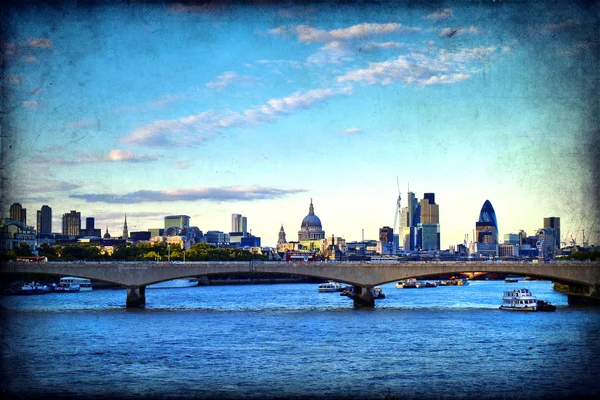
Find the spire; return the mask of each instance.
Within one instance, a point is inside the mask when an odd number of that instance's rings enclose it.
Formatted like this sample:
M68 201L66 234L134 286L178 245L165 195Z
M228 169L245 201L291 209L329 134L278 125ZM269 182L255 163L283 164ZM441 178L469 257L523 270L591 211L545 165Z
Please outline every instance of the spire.
M123 239L128 239L128 229L126 215L125 213L125 217L123 231Z
M314 208L312 202L312 197L310 201L309 211L309 215L314 215Z

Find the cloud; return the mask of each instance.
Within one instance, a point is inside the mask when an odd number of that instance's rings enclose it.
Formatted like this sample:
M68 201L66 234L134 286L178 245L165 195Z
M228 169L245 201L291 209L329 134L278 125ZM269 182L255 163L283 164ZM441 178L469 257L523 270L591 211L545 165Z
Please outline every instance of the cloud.
M4 75L3 80L2 78L3 83L5 82L13 86L17 86L21 84L21 77L17 74L6 74L8 75Z
M592 49L600 46L600 41L588 41L584 42L577 42L556 52L558 54L566 56L571 56L575 55L580 54L589 49Z
M280 198L287 195L305 192L305 190L299 189L289 189L289 190L257 186L244 187L238 186L228 186L226 187L201 187L190 189L172 189L160 191L152 190L141 190L124 194L72 194L68 197L92 203L133 204L148 202L198 201L204 200L220 202L229 201L253 201Z
M441 21L446 19L452 16L453 12L451 8L447 8L445 9L441 9L434 12L424 17L424 19L437 21Z
M254 81L254 78L244 75L239 75L234 72L230 71L226 71L219 75L215 81L206 83L206 87L218 90L222 90L230 86L235 85L246 84Z
M36 110L40 109L41 105L41 104L34 100L26 100L21 103L26 107L32 110Z
M559 23L549 24L548 24L541 30L544 32L548 32L572 28L581 24L581 21L576 20L572 19L570 19Z
M239 112L228 110L220 114L210 111L206 111L178 119L156 121L138 128L129 135L120 140L123 144L152 147L172 147L178 145L195 145L212 138L227 129L241 127L250 127L273 121L278 117L289 114L302 109L307 109L332 97L344 94L349 94L352 89L351 85L339 88L325 88L294 92L287 97L271 99L264 104Z
M290 35L296 35L299 41L308 44L315 42L327 42L341 40L361 39L395 32L406 33L419 31L421 28L409 27L396 23L377 24L375 23L362 23L346 28L327 31L304 25L300 25L293 27L288 27L282 26L269 30L270 34L287 36Z
M484 31L474 26L470 26L469 28L463 28L459 27L453 28L447 27L440 30L439 35L440 37L444 37L449 38L459 35L465 34L465 33L478 35L483 33Z
M80 188L82 185L72 182L67 182L58 180L44 179L40 179L30 183L23 185L27 188L29 188L33 191L38 193L55 192L67 192L76 189Z
M174 94L170 95L165 95L161 96L154 100L148 101L137 105L118 107L111 110L111 112L115 113L128 112L143 112L145 111L163 108L169 105L185 99L185 96L181 94Z
M109 163L120 162L139 163L152 162L157 160L163 156L155 153L146 155L136 155L131 151L114 149L109 151L109 153L105 155L92 154L80 152L76 154L76 159L72 160L58 159L54 159L42 156L35 156L29 161L32 163L39 164L62 165L79 165L91 163Z
M397 42L391 41L387 42L382 42L384 43L376 42L371 42L360 46L358 50L368 52L381 49L398 49L406 46L405 44Z
M368 68L353 70L348 72L344 75L336 77L338 82L362 82L370 84L388 85L397 82L424 86L455 83L469 78L470 74L477 71L474 63L486 63L490 57L498 49L495 45L488 47L465 48L455 52L449 52L444 49L440 50L437 55L433 57L425 54L415 53L400 56L395 59L382 62L370 62Z
M27 46L31 48L51 48L53 47L53 43L51 40L44 38L32 38L27 41Z
M344 135L352 135L357 134L362 132L363 131L359 128L349 128L342 131L343 136Z

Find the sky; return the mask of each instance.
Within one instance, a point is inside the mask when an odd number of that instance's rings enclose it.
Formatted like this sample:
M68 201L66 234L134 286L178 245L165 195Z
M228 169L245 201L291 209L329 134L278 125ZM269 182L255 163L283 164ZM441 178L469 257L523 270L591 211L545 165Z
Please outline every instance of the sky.
M532 236L547 216L561 217L562 241L581 243L583 231L589 243L600 243L599 180L599 2L458 2L241 2L232 4L191 2L14 3L3 6L1 46L2 128L2 215L14 201L27 208L27 224L35 225L36 210L46 203L53 209L53 231L60 232L62 214L75 209L115 236L121 233L126 213L130 232L162 227L165 215L185 214L203 231L230 231L232 212L246 216L251 233L262 238L263 246L275 246L282 224L289 240L294 240L311 201L327 235L353 240L377 239L379 227L394 225L397 195L405 207L408 190L420 198L432 191L440 208L441 248L470 240L483 202L490 199L497 215L500 236L524 230Z

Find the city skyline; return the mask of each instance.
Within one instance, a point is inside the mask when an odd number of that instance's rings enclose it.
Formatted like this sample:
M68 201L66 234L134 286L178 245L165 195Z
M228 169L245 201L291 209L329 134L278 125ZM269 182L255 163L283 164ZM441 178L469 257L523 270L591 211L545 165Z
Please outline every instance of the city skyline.
M409 188L419 198L433 192L438 205L442 249L463 242L466 233L470 238L482 205L488 199L496 210L500 235L542 229L544 217L560 216L562 239L580 239L583 229L590 243L599 243L598 168L594 149L598 149L598 7L584 2L548 4L499 4L406 5L386 2L376 5L246 4L110 4L102 6L6 6L2 46L4 115L2 119L3 191L3 216L14 201L29 210L28 225L35 225L35 213L45 204L52 207L54 232L63 214L75 210L113 232L122 232L124 214L128 216L129 232L161 227L164 215L185 214L202 230L228 230L233 212L248 217L248 227L266 245L275 246L281 224L290 237L298 230L311 197L326 234L353 240L378 237L379 227L393 226L399 179L403 208Z

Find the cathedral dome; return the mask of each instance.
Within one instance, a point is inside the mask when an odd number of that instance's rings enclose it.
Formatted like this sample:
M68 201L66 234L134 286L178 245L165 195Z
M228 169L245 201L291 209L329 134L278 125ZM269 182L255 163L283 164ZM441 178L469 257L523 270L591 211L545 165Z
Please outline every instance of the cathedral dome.
M309 208L309 213L302 221L300 229L298 233L299 241L306 240L319 240L324 238L325 232L323 231L321 222L319 218L314 213L314 209L311 198L311 202Z
M315 215L313 214L309 214L304 218L302 222L301 227L316 227L321 228L322 226L320 219Z

